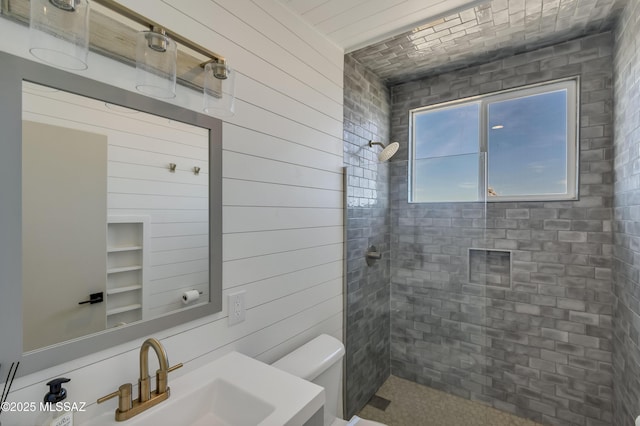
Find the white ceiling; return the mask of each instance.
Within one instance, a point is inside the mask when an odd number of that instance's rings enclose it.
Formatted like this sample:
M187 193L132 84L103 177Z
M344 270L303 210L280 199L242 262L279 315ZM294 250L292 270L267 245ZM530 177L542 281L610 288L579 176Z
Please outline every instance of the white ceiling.
M278 0L339 46L345 49L345 53L350 52L399 34L430 22L475 6L488 1L485 0Z

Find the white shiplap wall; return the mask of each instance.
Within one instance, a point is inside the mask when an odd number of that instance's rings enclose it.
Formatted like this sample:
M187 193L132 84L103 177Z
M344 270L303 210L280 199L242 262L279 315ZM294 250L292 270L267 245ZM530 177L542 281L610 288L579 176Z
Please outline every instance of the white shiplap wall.
M246 290L247 321L231 327L227 325L226 299L223 312L157 334L166 347L172 362L185 362L186 367L171 374L181 375L233 349L265 361L270 362L320 333L329 333L342 338L343 283L342 214L342 78L343 52L302 22L275 0L193 0L179 3L155 0L126 0L123 4L225 56L238 73L236 115L223 125L223 219L224 241L223 292ZM10 401L40 401L46 391L45 382L53 377L64 376L71 378L68 388L71 401L91 401L138 377L138 348L143 339L134 341L18 379L14 383ZM86 76L129 89L134 72L120 65L92 55ZM1 21L0 49L27 57L25 28ZM175 103L196 110L200 109L200 98L181 88ZM2 413L2 423L14 425L33 423L33 415ZM79 421L93 413L112 411L116 404L111 402L99 406L91 405L89 412L75 417Z

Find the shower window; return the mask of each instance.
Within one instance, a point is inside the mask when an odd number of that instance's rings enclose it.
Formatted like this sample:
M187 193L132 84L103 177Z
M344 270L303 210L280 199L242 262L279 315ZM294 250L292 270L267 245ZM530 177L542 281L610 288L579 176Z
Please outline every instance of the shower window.
M411 141L409 178L411 202L422 202L476 201L480 200L497 201L569 200L577 198L577 78L532 86L410 110L410 135ZM479 160L479 153L486 153L486 163Z

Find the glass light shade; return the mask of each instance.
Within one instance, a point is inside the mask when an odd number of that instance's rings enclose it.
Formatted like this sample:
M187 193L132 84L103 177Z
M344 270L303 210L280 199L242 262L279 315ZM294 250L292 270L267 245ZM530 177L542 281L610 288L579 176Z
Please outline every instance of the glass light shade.
M137 71L136 84L136 89L145 94L157 98L168 99L176 97L176 77L177 49L176 43L161 32L157 31L143 31L138 33L136 43L136 67Z
M61 68L73 70L82 70L87 69L87 62L89 42L89 16L90 6L88 0L30 0L30 53L37 58L48 64Z
M203 102L203 111L208 114L219 117L230 117L234 115L235 111L235 71L225 64L213 63L207 63L205 67L204 91ZM224 79L216 77L226 75Z

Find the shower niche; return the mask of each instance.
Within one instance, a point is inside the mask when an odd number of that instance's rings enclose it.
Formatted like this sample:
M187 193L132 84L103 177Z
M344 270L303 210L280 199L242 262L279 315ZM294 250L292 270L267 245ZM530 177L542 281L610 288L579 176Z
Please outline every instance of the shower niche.
M468 267L469 273L469 283L506 288L511 288L511 251L507 250L486 249L478 248L469 248L469 263Z

